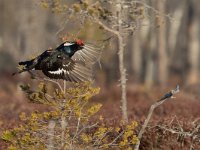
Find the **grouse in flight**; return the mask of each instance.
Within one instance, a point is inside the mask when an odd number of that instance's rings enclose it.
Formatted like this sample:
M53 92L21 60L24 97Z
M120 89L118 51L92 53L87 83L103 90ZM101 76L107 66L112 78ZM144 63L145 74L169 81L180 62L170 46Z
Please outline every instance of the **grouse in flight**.
M52 79L62 79L73 82L91 81L92 79L92 68L93 64L99 60L101 53L101 52L100 48L98 48L90 44L84 44L82 40L78 40L70 42L65 42L63 43L55 49L51 50L47 50L42 53L42 54L31 60L21 62L17 63L22 66L24 68L16 73L21 73L27 71L29 72L33 70L40 70L48 77ZM15 72L13 75L16 74Z

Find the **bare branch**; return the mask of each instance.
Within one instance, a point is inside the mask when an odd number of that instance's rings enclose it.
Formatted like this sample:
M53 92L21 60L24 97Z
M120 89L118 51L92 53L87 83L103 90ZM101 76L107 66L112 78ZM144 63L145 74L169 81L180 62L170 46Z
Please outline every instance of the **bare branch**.
M102 21L96 18L95 17L94 22L96 22L98 24L104 29L117 36L121 36L120 35L119 31L113 29L104 24Z
M138 150L140 145L140 144L143 134L144 133L147 126L148 125L153 113L155 108L156 108L162 104L168 99L170 98L174 98L173 95L179 92L179 86L177 85L176 89L172 90L164 95L164 96L157 101L152 105L151 106L146 119L145 120L144 124L143 124L141 129L138 135L138 139L139 139L135 146L134 150Z
M43 79L46 81L48 81L53 83L57 85L58 85L58 86L63 93L64 91L62 87L61 87L60 83L54 80L46 78Z

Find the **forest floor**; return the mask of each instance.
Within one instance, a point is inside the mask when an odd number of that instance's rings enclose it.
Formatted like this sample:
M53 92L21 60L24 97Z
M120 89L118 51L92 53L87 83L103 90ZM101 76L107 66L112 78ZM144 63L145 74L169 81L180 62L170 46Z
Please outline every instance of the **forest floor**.
M1 80L0 93L0 134L5 130L13 127L18 125L19 120L18 115L22 112L31 113L32 111L39 110L43 111L50 109L38 104L33 104L28 101L25 96L20 90L17 85L15 81L7 80ZM183 122L183 124L188 124L195 120L200 119L200 95L196 92L186 88L181 90L176 96L176 99L168 99L165 103L155 110L153 117L151 121L151 125L153 126L159 123L167 123L175 118L178 120ZM128 110L129 120L134 120L142 124L146 116L151 105L158 99L171 89L169 88L162 88L157 87L147 90L141 86L129 85L127 94L128 98ZM116 85L111 88L101 88L100 94L94 97L92 101L102 103L103 105L99 113L105 118L106 124L113 125L118 124L120 120L118 119L121 117L120 106L120 89ZM150 146L155 147L155 142L148 141L152 135L154 133L150 133L145 135L142 149L150 150ZM165 149L185 149L175 143L169 147L162 146L158 146L158 149L162 149L165 147ZM6 144L0 140L0 149L6 149Z

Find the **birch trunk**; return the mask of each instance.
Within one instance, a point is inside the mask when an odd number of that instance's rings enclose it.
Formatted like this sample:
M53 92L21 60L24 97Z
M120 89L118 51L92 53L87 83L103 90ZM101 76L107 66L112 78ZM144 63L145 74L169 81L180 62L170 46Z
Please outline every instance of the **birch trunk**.
M118 22L118 27L119 25L118 31L119 29L118 40L119 51L118 53L119 63L120 77L121 93L121 105L122 115L122 119L126 122L128 122L127 105L127 101L126 84L126 70L124 64L124 43L122 35L121 22L123 21L121 21L123 16L122 15L121 10L122 12L122 0L117 0L117 6Z

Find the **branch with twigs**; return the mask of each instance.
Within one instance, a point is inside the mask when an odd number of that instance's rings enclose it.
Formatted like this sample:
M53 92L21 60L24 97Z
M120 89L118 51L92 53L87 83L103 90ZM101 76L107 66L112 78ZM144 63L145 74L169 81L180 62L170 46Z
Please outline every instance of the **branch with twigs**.
M174 120L169 124L171 125L158 125L155 127L160 129L165 133L167 132L176 136L178 141L181 142L182 145L186 139L189 138L190 140L189 145L190 143L190 150L193 150L197 148L196 146L199 146L200 142L200 135L199 137L200 129L200 125L198 121L199 119L198 117L197 119L190 123L188 123L192 126L188 129L184 129L184 127L182 123L181 125L178 119L175 120L177 123L177 125L172 125L172 122L174 122Z
M172 90L171 91L167 93L153 104L151 106L146 119L145 120L144 124L142 126L141 130L139 132L138 137L138 141L135 146L134 150L138 150L140 145L143 134L145 132L147 125L148 125L153 113L155 109L156 108L161 105L167 100L170 98L175 98L174 95L178 93L180 90L179 91L179 86L177 85L176 89Z

